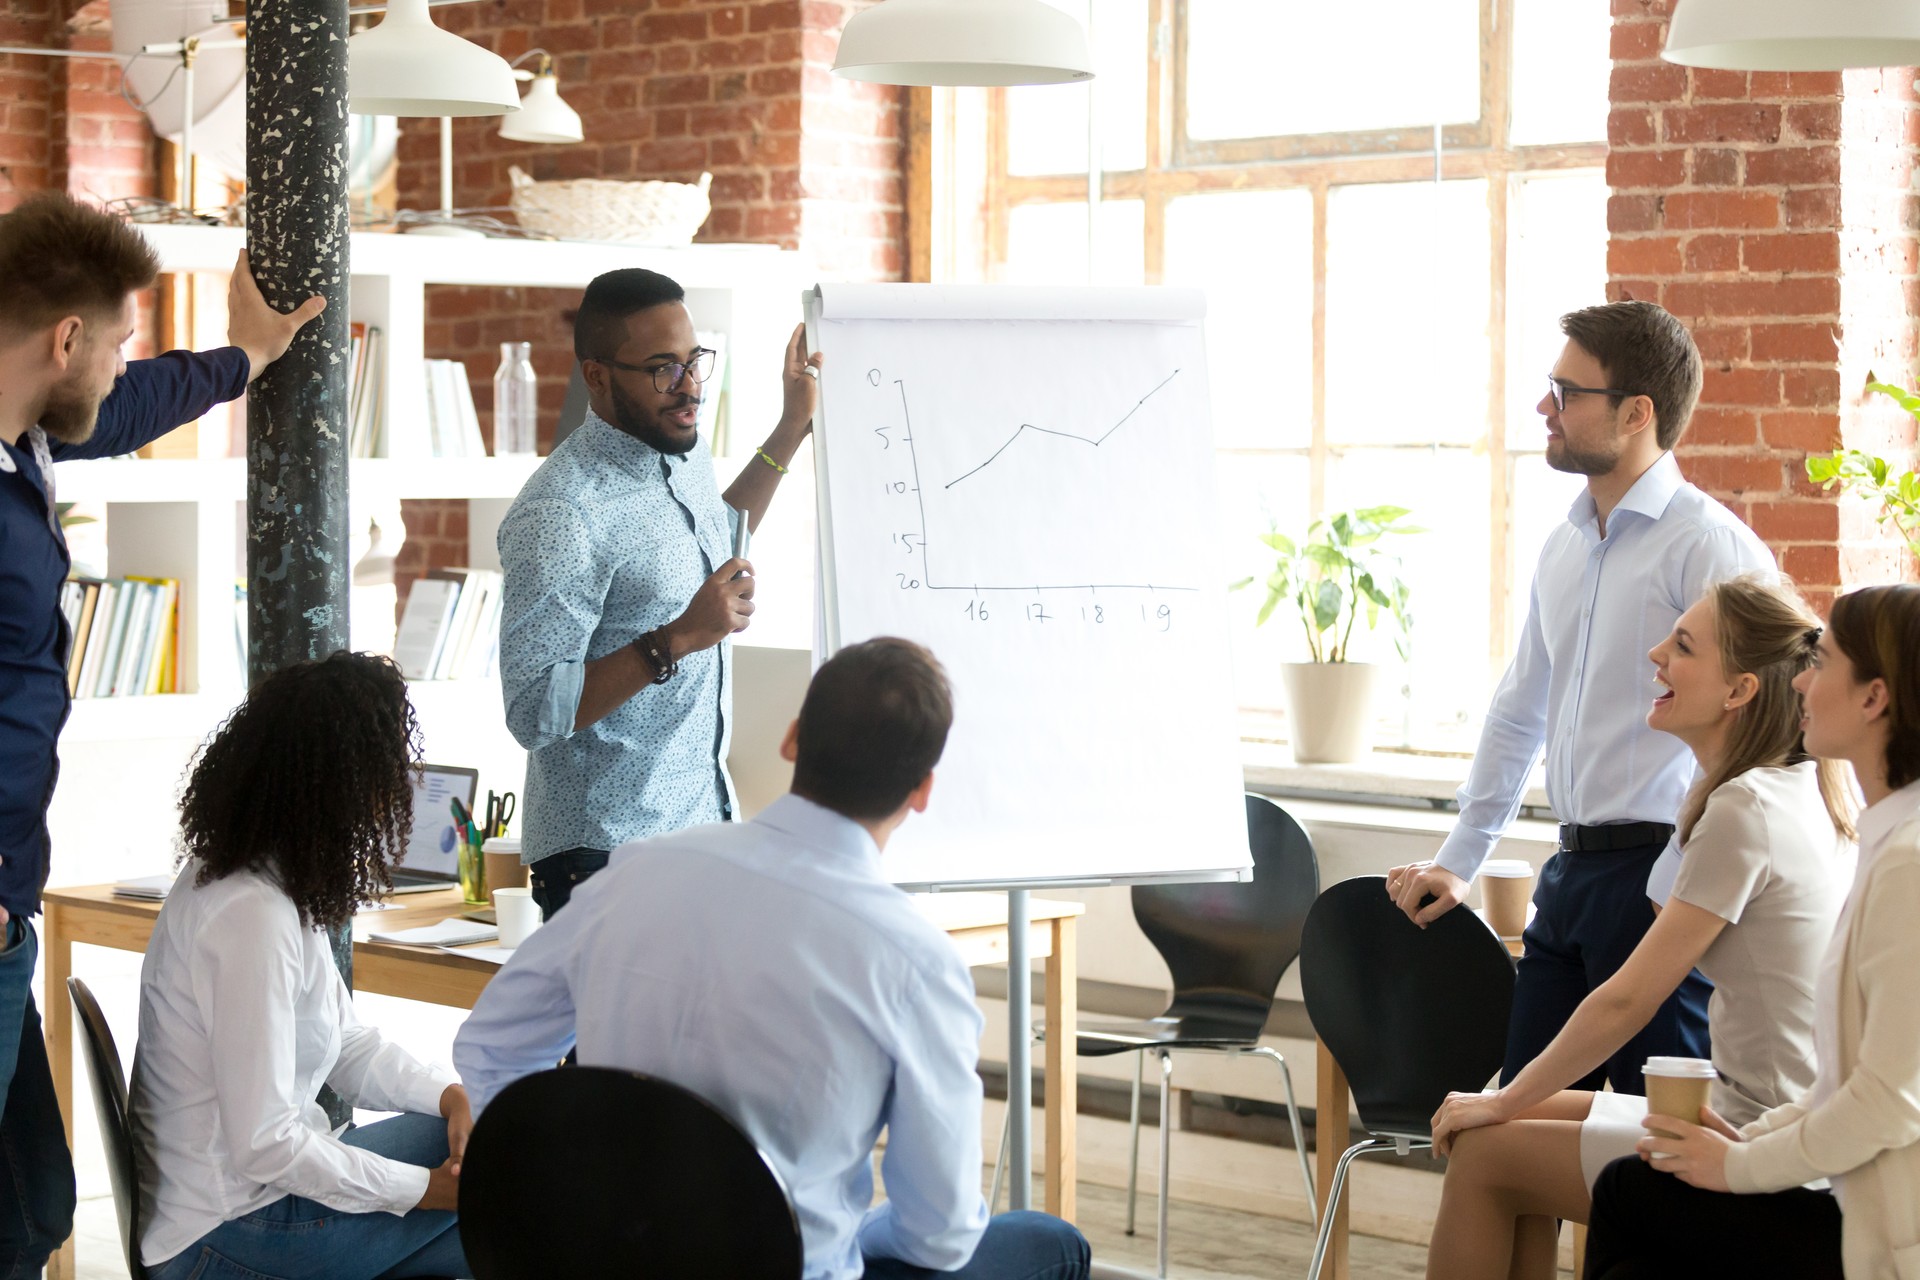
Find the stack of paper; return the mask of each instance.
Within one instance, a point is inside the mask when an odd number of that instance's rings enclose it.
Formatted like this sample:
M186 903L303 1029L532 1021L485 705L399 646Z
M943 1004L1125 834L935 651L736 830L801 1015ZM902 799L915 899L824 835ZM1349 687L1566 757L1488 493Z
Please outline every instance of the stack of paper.
M421 946L454 947L475 943L496 941L498 937L497 927L457 918L448 918L434 924L393 931L374 931L368 935L373 941Z

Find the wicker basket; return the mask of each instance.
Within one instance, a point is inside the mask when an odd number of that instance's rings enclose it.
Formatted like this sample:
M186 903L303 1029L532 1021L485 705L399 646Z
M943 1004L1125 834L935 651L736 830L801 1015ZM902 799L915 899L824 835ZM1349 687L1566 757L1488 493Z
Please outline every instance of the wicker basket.
M703 174L698 185L664 181L624 181L601 179L535 181L516 166L509 169L512 186L511 207L524 229L565 239L681 246L688 244L709 214L711 174Z

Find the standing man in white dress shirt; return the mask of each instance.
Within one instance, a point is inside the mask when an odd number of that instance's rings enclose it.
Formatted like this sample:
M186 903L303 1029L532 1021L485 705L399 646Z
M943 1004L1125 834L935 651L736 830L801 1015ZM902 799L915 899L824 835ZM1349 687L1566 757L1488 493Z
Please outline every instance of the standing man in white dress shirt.
M805 1280L1086 1280L1090 1250L1074 1226L1044 1214L1018 1211L990 1219L981 1194L981 1083L976 1069L982 1021L967 968L951 943L885 875L880 856L893 830L926 807L952 718L951 689L931 653L907 641L883 637L845 648L817 672L781 753L795 765L792 791L746 824L713 824L626 845L606 870L576 890L569 908L533 934L485 990L454 1044L454 1059L478 1114L511 1081L549 1066L576 1043L579 1063L641 1071L694 1091L741 1125L783 1178L802 1232ZM883 1163L887 1200L873 1207L872 1152L882 1128L889 1133Z
M1422 926L1460 904L1477 872L1515 815L1544 742L1548 799L1561 821L1559 848L1541 873L1519 970L1502 1081L1509 1081L1555 1036L1584 997L1612 976L1655 918L1647 893L1648 874L1669 840L1693 770L1684 744L1645 725L1653 690L1648 652L1715 580L1775 568L1772 554L1732 512L1684 481L1671 451L1687 425L1702 384L1702 358L1684 325L1656 304L1629 301L1586 308L1561 317L1566 343L1538 409L1545 417L1548 465L1587 478L1586 488L1543 547L1517 652L1491 702L1468 779L1458 793L1460 818L1432 862L1392 869L1386 887L1409 917ZM1645 1093L1641 1069L1650 1054L1708 1058L1707 1003L1712 987L1696 970L1640 1033L1576 1088Z

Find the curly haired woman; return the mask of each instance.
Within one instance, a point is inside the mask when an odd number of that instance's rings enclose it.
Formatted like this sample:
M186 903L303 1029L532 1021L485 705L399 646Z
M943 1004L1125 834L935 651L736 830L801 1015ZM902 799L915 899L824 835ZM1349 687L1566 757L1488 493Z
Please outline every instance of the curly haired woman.
M131 1089L132 1122L142 1171L142 1258L155 1280L269 1276L286 1280L469 1275L456 1225L458 1162L472 1123L465 1092L451 1074L427 1067L356 1020L351 995L334 968L331 936L385 889L410 823L417 726L399 669L385 658L342 652L280 671L260 683L200 752L181 802L186 863L158 918L142 971L139 1036ZM314 1099L323 1083L356 1104L402 1115L335 1134Z

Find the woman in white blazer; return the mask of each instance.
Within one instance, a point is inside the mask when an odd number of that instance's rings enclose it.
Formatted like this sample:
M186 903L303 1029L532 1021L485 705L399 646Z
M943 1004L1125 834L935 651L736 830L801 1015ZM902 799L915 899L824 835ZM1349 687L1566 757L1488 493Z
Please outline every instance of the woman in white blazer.
M1795 681L1803 697L1808 750L1852 763L1867 806L1860 816L1858 869L1815 988L1814 1036L1818 1068L1813 1086L1799 1101L1772 1109L1737 1131L1707 1108L1701 1126L1649 1116L1639 1155L1609 1164L1594 1191L1586 1274L1596 1280L1719 1274L1804 1280L1920 1280L1920 950L1920 584L1866 588L1836 599L1816 667Z

